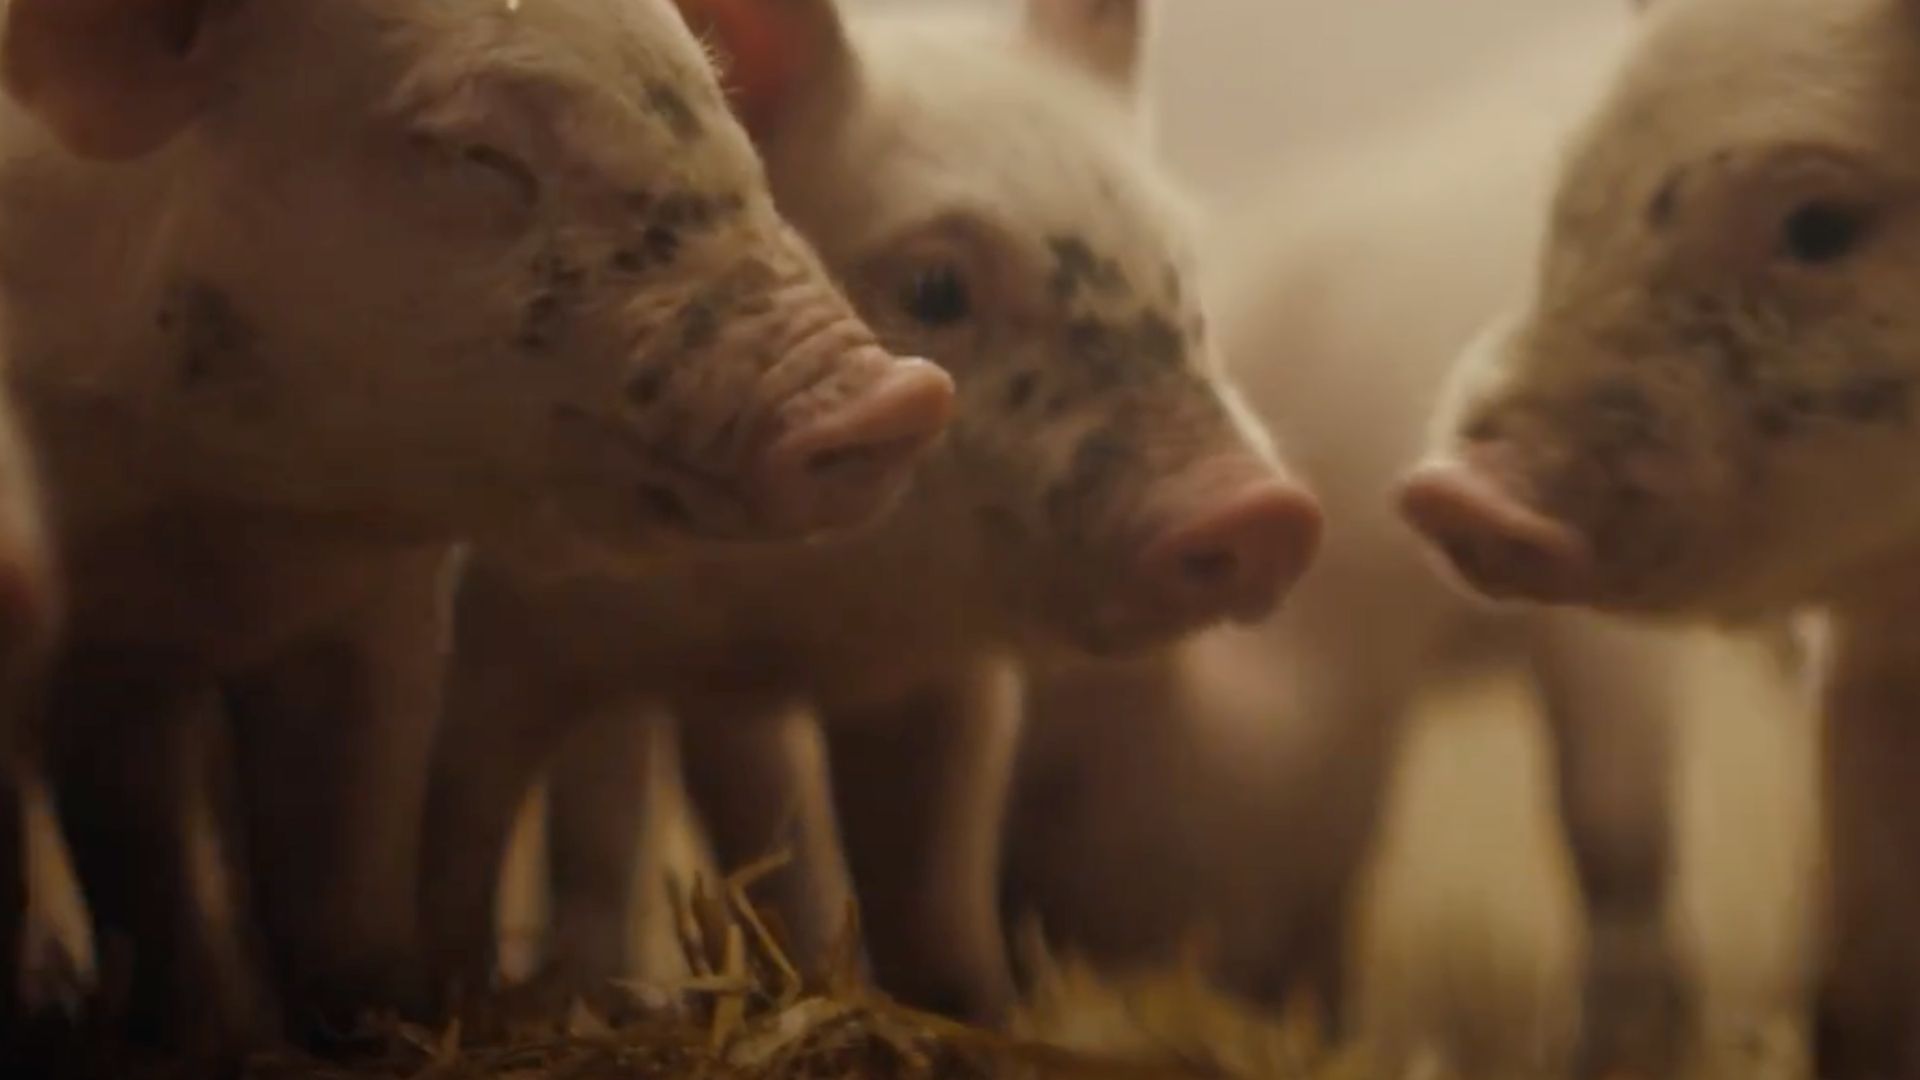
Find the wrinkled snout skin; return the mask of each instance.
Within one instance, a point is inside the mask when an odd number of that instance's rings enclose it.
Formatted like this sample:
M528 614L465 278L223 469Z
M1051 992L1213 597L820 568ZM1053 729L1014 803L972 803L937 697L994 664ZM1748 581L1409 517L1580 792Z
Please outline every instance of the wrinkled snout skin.
M927 361L899 360L880 346L803 241L764 201L736 228L694 220L677 228L648 224L635 240L640 247L611 254L615 274L634 260L636 299L619 322L598 328L580 313L591 297L566 298L565 282L579 270L557 269L558 287L536 293L529 307L544 327L528 328L527 349L563 359L571 350L633 349L618 385L555 409L555 472L562 479L545 489L564 519L570 512L616 545L624 538L648 538L685 548L691 542L800 538L867 525L898 500L920 455L941 435L953 406L952 378ZM653 273L673 274L672 259L687 259L688 281L663 282L667 295L651 296L643 280L648 249L667 254ZM703 279L696 261L700 244L709 249L711 273Z

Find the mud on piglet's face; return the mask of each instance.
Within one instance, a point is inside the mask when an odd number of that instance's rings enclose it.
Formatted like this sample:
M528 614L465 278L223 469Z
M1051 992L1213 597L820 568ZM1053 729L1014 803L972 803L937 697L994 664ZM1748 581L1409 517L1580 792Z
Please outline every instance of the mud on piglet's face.
M732 115L701 50L666 0L554 0L510 6L491 0L385 3L368 0L150 0L128 15L110 0L80 6L25 0L9 6L8 85L82 156L150 158L172 192L164 247L155 257L153 357L172 371L183 438L240 473L362 511L381 504L480 531L542 523L626 550L650 550L674 539L778 539L867 522L899 494L911 461L938 434L951 399L951 381L930 366L887 356L771 201L760 160Z
M1137 647L1223 619L1253 618L1270 610L1313 553L1319 512L1311 497L1281 474L1264 433L1239 407L1213 361L1194 285L1183 212L1145 152L1130 107L1140 21L1137 3L1032 0L1012 42L972 26L935 26L925 13L844 24L829 0L683 1L727 57L782 43L786 80L729 80L765 154L777 201L845 282L856 306L893 350L935 358L955 379L959 402L942 451L928 464L902 512L949 556L945 568L977 584L982 608L1032 639L1107 653Z
M1740 616L1825 598L1912 538L1920 524L1920 490L1910 466L1920 448L1920 322L1920 157L1903 133L1920 113L1920 29L1903 6L1881 0L1849 0L1815 12L1771 0L1656 6L1646 40L1613 95L1573 144L1553 207L1537 283L1524 309L1470 350L1440 422L1442 458L1404 493L1409 514L1473 584L1492 593L1634 611Z

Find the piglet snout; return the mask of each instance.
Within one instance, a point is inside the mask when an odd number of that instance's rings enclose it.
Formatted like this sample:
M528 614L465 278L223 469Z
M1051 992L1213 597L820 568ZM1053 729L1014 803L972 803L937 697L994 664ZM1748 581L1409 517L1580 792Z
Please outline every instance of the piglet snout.
M1573 529L1525 505L1495 475L1466 461L1446 460L1421 465L1403 481L1398 498L1401 515L1438 550L1469 586L1495 599L1525 599L1547 603L1575 601L1586 590L1592 574L1592 554L1585 540Z
M885 358L886 370L868 385L790 428L770 447L762 461L761 483L777 516L796 533L855 527L874 518L905 489L921 456L945 429L955 404L952 377L925 360Z
M1307 569L1318 549L1323 517L1317 500L1304 488L1279 478L1256 479L1192 506L1184 516L1169 523L1145 549L1142 559L1142 575L1160 603L1188 622L1199 623L1226 619L1252 624L1268 616Z

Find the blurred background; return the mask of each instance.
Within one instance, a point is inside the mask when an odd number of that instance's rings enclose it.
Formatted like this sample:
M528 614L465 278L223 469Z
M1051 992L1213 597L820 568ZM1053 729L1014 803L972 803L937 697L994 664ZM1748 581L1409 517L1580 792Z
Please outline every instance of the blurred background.
M1174 166L1203 192L1214 196L1242 194L1276 165L1406 112L1408 108L1525 46L1530 39L1572 20L1592 18L1596 8L1614 7L1626 18L1627 0L1271 0L1181 0L1158 8L1158 36L1150 58L1159 138Z
M1174 169L1201 193L1216 198L1242 195L1292 157L1405 113L1410 107L1471 77L1476 71L1523 48L1531 38L1605 9L1626 18L1628 0L1178 0L1157 6L1155 39L1149 58L1157 133ZM945 5L1014 11L1017 0L863 0L872 7Z

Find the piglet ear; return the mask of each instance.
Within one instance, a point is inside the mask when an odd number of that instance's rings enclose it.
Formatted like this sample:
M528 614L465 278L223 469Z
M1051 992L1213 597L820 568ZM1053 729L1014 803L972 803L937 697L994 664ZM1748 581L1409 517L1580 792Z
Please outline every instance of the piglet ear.
M214 26L243 0L13 0L7 8L4 43L0 45L0 78L9 94L39 117L74 152L90 158L123 159L145 155L166 143L201 112L218 80L217 50L209 39Z
M1138 88L1146 31L1145 0L1026 0L1027 32L1034 41L1080 67L1098 79L1131 96Z
M754 137L763 138L784 126L806 101L845 85L853 64L841 17L833 0L673 0L691 28L716 54L716 66L736 112Z

